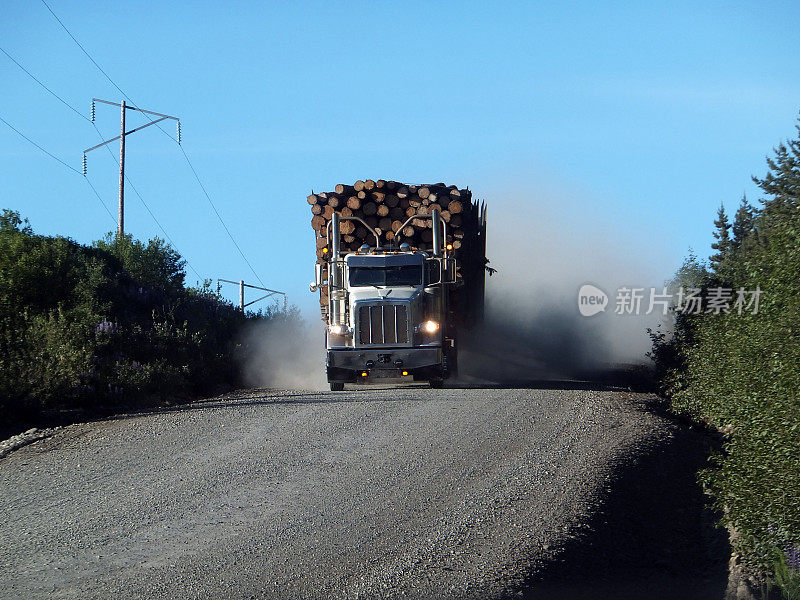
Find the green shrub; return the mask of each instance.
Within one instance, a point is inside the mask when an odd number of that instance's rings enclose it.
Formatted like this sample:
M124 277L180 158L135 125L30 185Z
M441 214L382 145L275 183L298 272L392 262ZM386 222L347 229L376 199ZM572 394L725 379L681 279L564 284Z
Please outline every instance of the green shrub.
M239 357L243 352L241 330L249 322L274 318L292 311L269 310L265 313L243 314L213 291L208 280L196 288L185 288L184 262L176 251L159 238L145 244L129 237L115 238L110 235L88 248L63 237L37 236L16 212L5 210L0 216L0 408L7 419L29 417L43 410L70 408L104 409L134 403L170 400L212 391L217 386L238 384Z
M719 286L763 291L756 315L752 311L676 316L674 337L656 332L652 355L658 365L663 390L675 410L716 427L725 434L723 451L700 477L729 522L740 534L737 548L753 571L779 576L775 568L775 551L783 553L800 547L800 139L777 147L766 177L757 182L766 195L759 210L755 210L744 200L731 227L722 210L716 222L715 253L704 289ZM783 581L796 581L796 567L788 567L790 575L781 575ZM727 228L733 228L733 238L727 238Z

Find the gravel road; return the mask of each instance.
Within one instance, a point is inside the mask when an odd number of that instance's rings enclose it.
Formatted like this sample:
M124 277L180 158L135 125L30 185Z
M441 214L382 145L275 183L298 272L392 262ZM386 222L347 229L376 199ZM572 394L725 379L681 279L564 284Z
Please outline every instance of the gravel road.
M637 524L636 510L647 516L653 507L615 507L614 482L626 480L619 470L645 455L659 473L667 460L679 465L687 461L667 455L682 427L648 409L645 395L559 387L552 389L491 389L361 388L340 393L250 390L167 410L69 426L0 459L0 597L9 598L432 598L567 597L553 591L566 576L593 564L575 548L592 549L593 534L615 518ZM686 577L672 563L657 575L673 578L648 597L687 597L674 582ZM683 537L702 534L697 515L684 513ZM690 575L715 590L720 584L705 572ZM704 542L676 562L696 563ZM635 549L638 542L624 540L637 532L620 531L623 546ZM573 554L581 564L552 570ZM631 598L644 588L628 585ZM650 530L648 539L662 535Z

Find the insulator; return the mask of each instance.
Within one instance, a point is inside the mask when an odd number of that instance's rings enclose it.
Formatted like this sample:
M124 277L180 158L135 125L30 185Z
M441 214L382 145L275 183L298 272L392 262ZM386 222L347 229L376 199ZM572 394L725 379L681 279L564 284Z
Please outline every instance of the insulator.
M91 105L90 116L91 122L95 123L95 104L94 100L92 100Z
M181 142L181 128L180 121L177 121L177 142L180 146Z
M82 161L82 166L83 176L87 176L87 159L86 154L83 154Z

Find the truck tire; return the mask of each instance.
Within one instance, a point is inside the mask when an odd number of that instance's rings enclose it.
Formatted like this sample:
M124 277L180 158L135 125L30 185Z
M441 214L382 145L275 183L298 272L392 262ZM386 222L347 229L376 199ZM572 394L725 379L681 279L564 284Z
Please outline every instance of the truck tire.
M343 391L344 389L344 382L335 381L333 382L329 382L331 392L332 391Z
M438 378L433 379L429 380L429 384L431 388L436 389L442 388L444 383L442 379Z

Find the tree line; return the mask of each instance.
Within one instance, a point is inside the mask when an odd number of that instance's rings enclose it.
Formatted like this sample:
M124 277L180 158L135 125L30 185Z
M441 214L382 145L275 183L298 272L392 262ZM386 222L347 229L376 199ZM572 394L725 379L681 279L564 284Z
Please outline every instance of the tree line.
M299 320L297 308L276 305L257 313L243 313L219 295L208 280L195 287L185 286L185 261L170 245L157 238L144 243L126 235L121 237L110 234L91 245L81 245L65 237L36 235L19 213L6 209L0 216L0 408L8 431L17 423L35 423L66 410L101 411L178 401L239 384L242 359L248 350L244 329L259 322L277 319Z
M800 597L800 588L800 136L779 145L767 159L767 174L753 179L764 195L755 207L744 196L731 220L722 206L714 223L714 253L706 264L691 253L673 279L672 286L697 290L705 298L714 290L728 290L732 298L747 294L749 302L757 293L757 310L732 310L683 312L676 306L673 330L652 332L654 358L661 388L676 411L718 429L723 435L723 451L712 459L712 466L701 473L701 481L723 516L723 522L735 529L734 546L752 575L777 583L787 597Z

